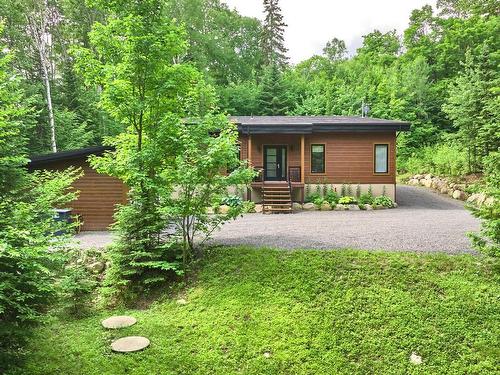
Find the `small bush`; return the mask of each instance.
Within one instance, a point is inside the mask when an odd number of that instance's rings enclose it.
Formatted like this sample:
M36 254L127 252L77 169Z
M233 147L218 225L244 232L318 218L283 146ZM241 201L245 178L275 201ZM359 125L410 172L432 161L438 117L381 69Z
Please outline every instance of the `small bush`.
M317 206L321 206L325 201L326 200L320 197L319 197L317 198L312 202Z
M376 197L373 201L373 204L380 206L383 206L388 208L392 208L394 205L393 201L388 197L386 196L378 196L380 197Z
M251 201L244 201L243 204L243 212L245 213L254 212L255 210L255 202Z
M325 197L325 200L329 202L332 206L338 203L339 198L336 192L332 190L330 190Z
M368 193L364 193L360 195L359 199L359 203L364 205L365 204L373 204L374 198L372 194Z
M231 195L224 198L223 197L222 204L226 205L230 207L237 207L241 206L243 202L242 198L236 195Z
M317 199L322 197L317 193L311 193L305 197L305 202L308 203L313 202Z
M338 201L339 204L356 204L357 202L355 198L351 196L342 196Z

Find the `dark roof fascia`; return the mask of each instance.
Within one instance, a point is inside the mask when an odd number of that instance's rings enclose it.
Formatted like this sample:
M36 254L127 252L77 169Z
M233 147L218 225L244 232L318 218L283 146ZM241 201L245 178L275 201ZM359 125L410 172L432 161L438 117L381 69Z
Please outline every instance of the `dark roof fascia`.
M288 125L266 124L254 124L250 125L246 124L238 124L238 131L242 134L308 134L315 133L338 132L381 132L404 131L408 131L410 128L410 124L401 122L402 123L394 123L382 124L378 123L352 124L292 124Z
M106 151L113 150L113 147L105 146L96 146L74 150L65 151L47 154L32 156L28 164L29 167L34 167L51 163L51 162L71 160L77 159L91 155L98 155L102 154Z

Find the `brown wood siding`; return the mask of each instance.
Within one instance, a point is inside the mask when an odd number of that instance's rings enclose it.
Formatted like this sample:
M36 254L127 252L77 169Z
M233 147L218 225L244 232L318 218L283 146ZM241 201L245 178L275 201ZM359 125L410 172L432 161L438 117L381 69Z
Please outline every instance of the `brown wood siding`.
M74 182L73 187L80 192L78 199L69 204L75 214L81 215L83 219L83 225L82 230L92 231L108 229L109 225L113 223L113 216L116 204L126 203L126 198L127 190L124 184L119 180L113 177L106 175L97 173L88 163L85 158L80 158L69 161L48 163L36 169L61 170L72 166L82 168L84 174L81 178Z
M371 183L375 184L382 183L395 183L396 152L395 143L396 143L395 132L390 133L331 133L307 135L305 141L305 174L306 182L315 183L319 178L322 182L325 178L328 183ZM374 174L374 144L389 144L389 173L385 174ZM310 158L311 160L311 144L325 144L325 174L311 173Z
M312 183L321 182L332 183L390 184L395 183L396 169L396 137L395 132L381 133L370 133L322 133L305 135L305 158L304 163L305 183ZM260 134L252 136L252 165L256 167L263 167L263 145L287 145L288 167L300 166L300 135L274 134ZM374 144L389 144L389 174L374 174ZM325 144L325 173L311 173L311 144ZM244 160L248 157L248 136L240 136L242 147L241 155Z

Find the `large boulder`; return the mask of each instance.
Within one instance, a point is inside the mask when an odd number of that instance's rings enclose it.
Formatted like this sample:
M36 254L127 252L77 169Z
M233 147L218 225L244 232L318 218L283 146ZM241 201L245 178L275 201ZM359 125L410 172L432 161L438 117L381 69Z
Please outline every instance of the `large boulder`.
M448 194L448 189L447 187L443 187L440 189L440 193L444 194Z
M359 206L355 204L349 204L348 207L349 210L360 210Z
M432 174L426 174L424 177L424 179L429 180L430 180L434 177L433 176Z
M416 174L418 175L414 175L413 178L419 180L425 177L421 174Z
M87 266L88 270L94 273L98 274L104 271L105 267L105 263L100 261L97 261L92 263Z
M467 197L466 193L460 190L454 190L452 196L455 199L461 200L465 200Z
M343 211L347 209L345 205L340 204L336 204L334 208L335 211Z
M293 202L292 205L292 209L295 211L299 211L303 209L302 204L301 204L297 202Z
M409 180L408 183L410 185L419 185L419 180L414 178L413 178Z
M368 204L366 204L364 205L365 209L365 210L369 211L367 210L373 210L373 209L372 205Z
M303 206L303 210L309 211L313 211L317 210L317 206L313 203L309 202L310 203L305 203Z
M320 210L323 211L331 211L332 209L331 205L327 202L323 202L320 207Z
M467 203L469 203L474 204L479 206L483 204L487 198L485 194L483 193L474 193L467 199Z

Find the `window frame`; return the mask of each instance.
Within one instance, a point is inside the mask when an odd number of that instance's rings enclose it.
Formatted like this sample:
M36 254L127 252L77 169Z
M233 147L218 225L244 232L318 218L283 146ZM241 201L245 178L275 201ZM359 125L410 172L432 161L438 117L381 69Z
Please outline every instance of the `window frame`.
M389 161L390 153L390 143L374 143L373 146L373 174L376 175L389 175L390 171L389 167L390 165ZM386 165L385 172L377 172L376 168L377 166L376 154L377 146L385 146L386 148Z
M310 146L310 173L313 174L325 174L326 172L326 144L324 143L311 143ZM323 150L323 170L319 172L313 170L313 147L316 146L322 146Z

